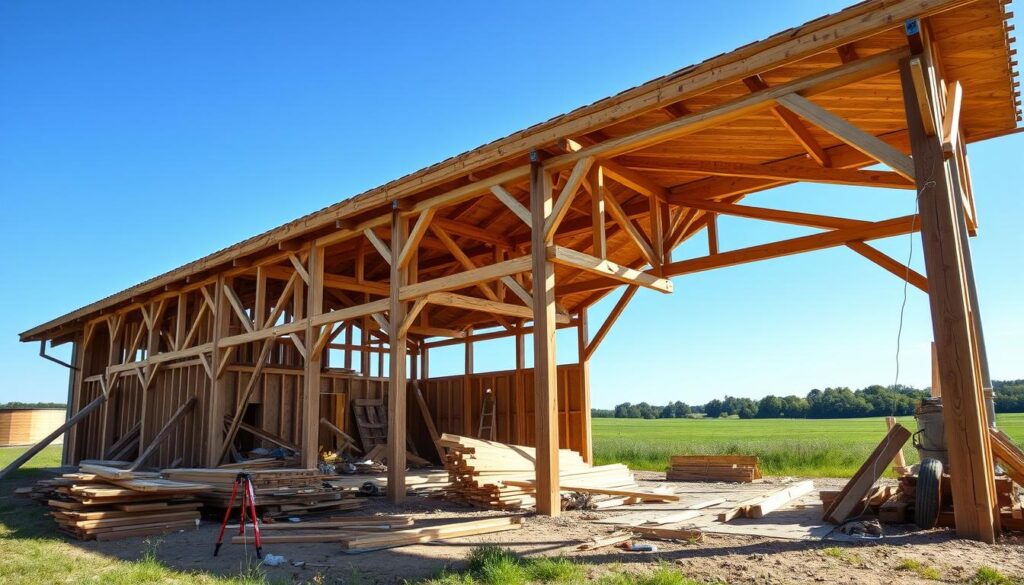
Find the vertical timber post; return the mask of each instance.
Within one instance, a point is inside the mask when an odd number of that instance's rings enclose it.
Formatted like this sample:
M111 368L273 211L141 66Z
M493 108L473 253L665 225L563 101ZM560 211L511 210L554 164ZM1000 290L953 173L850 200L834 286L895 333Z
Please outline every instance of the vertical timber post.
M302 465L309 470L317 467L319 452L320 391L322 354L314 351L320 332L320 327L313 325L313 318L323 312L324 250L313 242L310 247L307 270L310 280L307 290L305 347L306 357L304 365L303 422L301 433Z
M84 331L76 336L72 346L72 354L71 363L75 367L69 370L69 383L66 416L66 420L72 417L80 406L81 381L84 377L85 335ZM75 453L76 449L77 436L76 425L67 430L62 448L62 465L72 465L77 464Z
M530 195L532 222L532 238L531 242L534 322L534 379L536 430L535 442L536 452L536 508L539 515L560 516L558 407L557 403L555 279L553 265L547 257L547 249L550 242L545 233L545 222L552 209L552 187L549 173L543 169L538 152L531 154Z
M515 440L517 444L526 444L526 425L525 386L523 378L525 367L525 338L523 330L525 326L524 321L520 320L516 323L515 346L514 400L516 417L515 434Z
M472 376L474 369L473 341L471 341L473 334L473 328L469 328L466 333L466 340L464 343L464 363L462 415L465 436L476 436L473 425L472 410L473 395L472 388Z
M588 309L584 307L579 310L577 320L579 376L579 381L581 396L581 455L584 461L592 464L592 432L590 386L590 364L585 352L589 337L588 324ZM567 403L566 410L571 413Z
M899 65L917 184L924 257L929 284L929 298L943 400L946 442L949 455L956 528L959 537L993 543L998 533L998 516L995 511L992 459L980 377L975 365L968 296L955 205L949 172L939 137L927 135L918 101L910 61L904 58ZM924 79L933 118L937 101L934 79Z
M221 338L227 336L229 332L229 311L226 296L223 289L225 281L224 276L219 276L215 285L213 320L213 348L211 361L214 365L209 382L209 412L207 420L207 467L217 467L221 462L221 446L225 436L224 431L224 416L226 412L228 387L226 375L218 378L216 373L223 354L227 350L219 347ZM203 297L199 297L199 302L204 302Z
M390 303L389 320L391 327L389 334L389 358L390 374L388 390L387 495L389 501L396 504L404 502L406 494L406 478L405 474L406 458L407 339L405 335L399 336L399 331L406 315L406 307L404 302L400 300L400 289L407 281L408 271L400 266L399 260L408 232L408 220L401 215L397 207L392 209L390 292Z

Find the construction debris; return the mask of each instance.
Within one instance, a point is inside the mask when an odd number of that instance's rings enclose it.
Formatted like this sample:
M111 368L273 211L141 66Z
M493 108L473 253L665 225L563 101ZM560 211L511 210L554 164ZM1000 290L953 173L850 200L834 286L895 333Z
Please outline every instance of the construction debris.
M718 515L718 521L727 522L736 518L762 518L767 514L782 507L791 501L813 491L814 487L812 479L786 485L764 493L744 501Z
M424 543L437 540L518 529L522 528L523 517L515 516L504 516L495 518L445 524L419 528L413 528L353 536L341 541L342 548L347 551L370 550Z
M754 456L724 455L713 456L699 455L676 455L671 457L670 466L667 471L666 478L671 481L705 481L738 482L747 483L762 480L758 457Z

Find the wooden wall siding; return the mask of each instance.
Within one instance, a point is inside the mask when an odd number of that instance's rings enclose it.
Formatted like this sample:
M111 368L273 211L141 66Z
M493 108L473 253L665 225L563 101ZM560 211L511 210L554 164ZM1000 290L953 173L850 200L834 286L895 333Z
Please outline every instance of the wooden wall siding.
M523 413L516 413L515 370L472 374L468 377L472 435L477 433L483 396L486 389L490 388L496 396L496 440L530 446L535 442L533 386L533 369L520 370ZM578 364L558 366L559 435L561 447L580 451L582 447L582 431L585 413L581 409L583 401ZM462 413L464 375L427 379L421 386L439 432L465 434ZM409 416L411 431L417 431L422 422L417 413ZM411 400L410 409L415 409L415 401Z
M11 409L9 410L0 410L0 447L28 445L34 444L49 434L64 423L67 412L63 409ZM63 442L62 437L54 440L54 444L59 444Z
M76 444L66 446L72 450L72 463L77 463L80 459L98 457L101 449L100 445L102 421L102 409L97 409L91 413L79 423ZM98 380L84 380L81 386L79 404L86 405L101 395L102 391Z
M147 446L178 409L195 394L198 400L196 406L179 422L154 455L146 461L146 465L167 467L180 458L180 466L203 466L203 447L206 442L205 431L210 409L210 381L202 364L192 362L161 370L149 389L147 397L147 419L146 434L142 443ZM128 428L139 420L134 418ZM195 440L198 436L204 440Z

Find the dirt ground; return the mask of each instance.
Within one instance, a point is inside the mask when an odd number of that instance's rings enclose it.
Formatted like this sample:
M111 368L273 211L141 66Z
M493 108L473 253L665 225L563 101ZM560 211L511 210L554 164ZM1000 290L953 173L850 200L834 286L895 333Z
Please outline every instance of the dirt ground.
M460 569L469 549L484 543L499 544L526 555L565 555L594 566L595 575L611 564L630 570L640 570L658 563L675 563L687 577L713 582L773 584L778 583L923 583L928 581L915 572L899 568L908 559L938 571L944 582L965 582L980 566L990 566L1009 576L1024 576L1024 535L1005 535L996 546L958 540L950 530L920 532L887 528L884 539L855 543L824 540L787 540L750 535L706 533L702 543L652 541L659 547L655 553L631 553L608 547L593 551L577 551L576 546L594 536L609 532L612 526L593 523L602 518L631 511L630 506L606 511L567 511L560 519L528 515L523 529L444 542L353 554L344 553L337 544L277 544L264 546L264 552L286 557L284 566L267 568L268 576L297 581L320 580L324 582L393 583L431 576L446 568ZM155 548L157 557L171 567L221 574L234 574L254 562L254 550L226 543L218 557L212 557L219 522L206 519L198 530L165 535L155 546L142 537L106 543L69 541L68 545L127 560L138 559L144 551ZM397 509L374 497L358 514L408 514L421 525L502 515L498 512L477 510L435 498L411 497L407 504ZM642 484L665 486L663 475L644 473ZM845 480L816 480L816 488L837 489ZM821 514L807 506L809 514Z

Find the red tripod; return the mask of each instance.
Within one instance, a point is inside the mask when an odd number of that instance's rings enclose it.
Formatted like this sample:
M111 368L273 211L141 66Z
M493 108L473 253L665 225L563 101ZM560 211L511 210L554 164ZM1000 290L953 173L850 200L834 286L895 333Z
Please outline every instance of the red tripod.
M239 472L235 479L233 488L215 547L214 556L218 554L223 542L224 534L239 488L243 489L240 504L239 536L244 536L247 512L251 519L253 526L257 558L262 558L260 530L255 507L255 498L251 475L245 472Z

